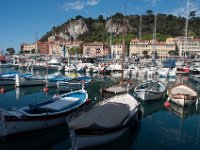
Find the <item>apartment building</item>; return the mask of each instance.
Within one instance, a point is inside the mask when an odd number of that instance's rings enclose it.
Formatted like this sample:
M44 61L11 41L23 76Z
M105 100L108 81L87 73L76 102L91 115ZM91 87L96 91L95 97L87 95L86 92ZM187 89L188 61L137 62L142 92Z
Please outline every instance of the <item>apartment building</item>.
M145 51L146 51L148 56L152 57L153 54L154 56L154 52L155 52L158 58L162 59L166 59L169 55L169 51L176 50L176 46L175 39L171 38L169 38L164 42L160 42L152 40L150 41L146 40L132 39L130 42L129 57L132 57L136 55L139 56L143 56Z
M122 44L117 44L115 45L111 45L111 58L114 59L121 59L122 58L122 54L123 48Z
M99 57L100 58L106 57L110 54L109 50L110 51L109 47L106 45L100 42L95 42L91 43L83 43L83 57L88 58L95 58Z
M21 50L22 48L23 53L37 53L38 51L37 52L38 48L37 43L31 44L26 43L22 43L21 46Z
M38 52L41 54L49 54L49 43L47 42L42 42L38 41L37 43L38 47Z
M190 57L192 56L198 58L200 57L200 39L195 39L192 37L188 37L187 40L183 37L180 37L176 38L177 47L179 51L179 56L184 57Z

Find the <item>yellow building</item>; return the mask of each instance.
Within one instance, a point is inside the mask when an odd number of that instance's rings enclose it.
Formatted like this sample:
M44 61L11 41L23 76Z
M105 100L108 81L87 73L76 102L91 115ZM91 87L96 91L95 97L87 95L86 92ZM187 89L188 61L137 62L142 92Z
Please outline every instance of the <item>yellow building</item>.
M169 51L176 50L176 46L175 39L171 38L169 38L164 42L160 42L151 40L151 41L135 39L132 39L130 42L129 57L133 57L135 55L139 56L143 56L145 50L146 51L147 51L149 56L152 56L154 54L154 50L156 53L158 58L159 57L160 59L164 59L169 56Z
M37 43L31 44L24 43L20 46L22 47L22 51L25 53L37 53Z

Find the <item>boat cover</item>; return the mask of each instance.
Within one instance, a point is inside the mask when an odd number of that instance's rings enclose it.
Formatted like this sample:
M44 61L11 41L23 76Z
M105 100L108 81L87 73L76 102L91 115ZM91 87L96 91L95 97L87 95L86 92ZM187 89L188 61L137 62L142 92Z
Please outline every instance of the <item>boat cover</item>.
M46 109L50 110L57 111L61 110L70 105L79 100L79 98L71 97L65 97L60 100L56 100L52 103L51 103L44 105L43 105L38 108L42 109Z
M114 97L108 101L102 104L93 106L91 109L82 113L78 117L74 118L68 122L69 127L74 129L89 128L110 128L119 126L130 114L130 112L134 110L135 107L137 107L137 102L131 95L127 95L126 96L127 92L123 98L123 96L116 98ZM105 99L103 102L106 101Z
M180 85L175 87L171 90L171 94L182 94L187 95L188 94L192 96L197 96L197 93L192 89L188 87L183 85Z
M123 104L115 103L110 103L110 102L98 107L96 107L92 109L88 112L84 114L83 115L81 118L73 120L70 124L69 126L73 126L73 128L86 128L92 126L98 126L103 128L110 127L114 127L120 125L120 124L129 114L129 109L127 105Z

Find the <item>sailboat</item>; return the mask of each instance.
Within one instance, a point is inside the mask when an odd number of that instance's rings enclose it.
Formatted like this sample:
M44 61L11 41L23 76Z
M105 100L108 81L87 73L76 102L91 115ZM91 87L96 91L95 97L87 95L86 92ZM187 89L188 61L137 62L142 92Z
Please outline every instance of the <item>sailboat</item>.
M153 49L152 62L155 63L156 63L156 25L157 19L157 15L155 15L154 24L153 37Z
M133 90L133 86L131 80L124 80L124 65L123 67L124 60L125 44L125 32L123 32L122 47L122 52L121 67L121 81L117 84L110 86L102 90L106 93L119 94L129 92L132 88ZM124 25L125 23L125 18L124 20Z

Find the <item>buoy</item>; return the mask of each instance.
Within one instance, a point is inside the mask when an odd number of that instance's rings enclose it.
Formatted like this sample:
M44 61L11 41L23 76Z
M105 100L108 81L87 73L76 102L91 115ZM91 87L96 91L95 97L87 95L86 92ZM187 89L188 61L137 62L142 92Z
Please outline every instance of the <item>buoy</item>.
M0 93L3 94L6 92L5 88L3 86L0 90Z
M43 90L45 93L49 91L48 87L44 87Z
M168 101L167 100L164 104L164 105L166 108L170 107L170 102Z
M91 99L87 98L89 99L86 99L86 103L88 104L91 103Z

